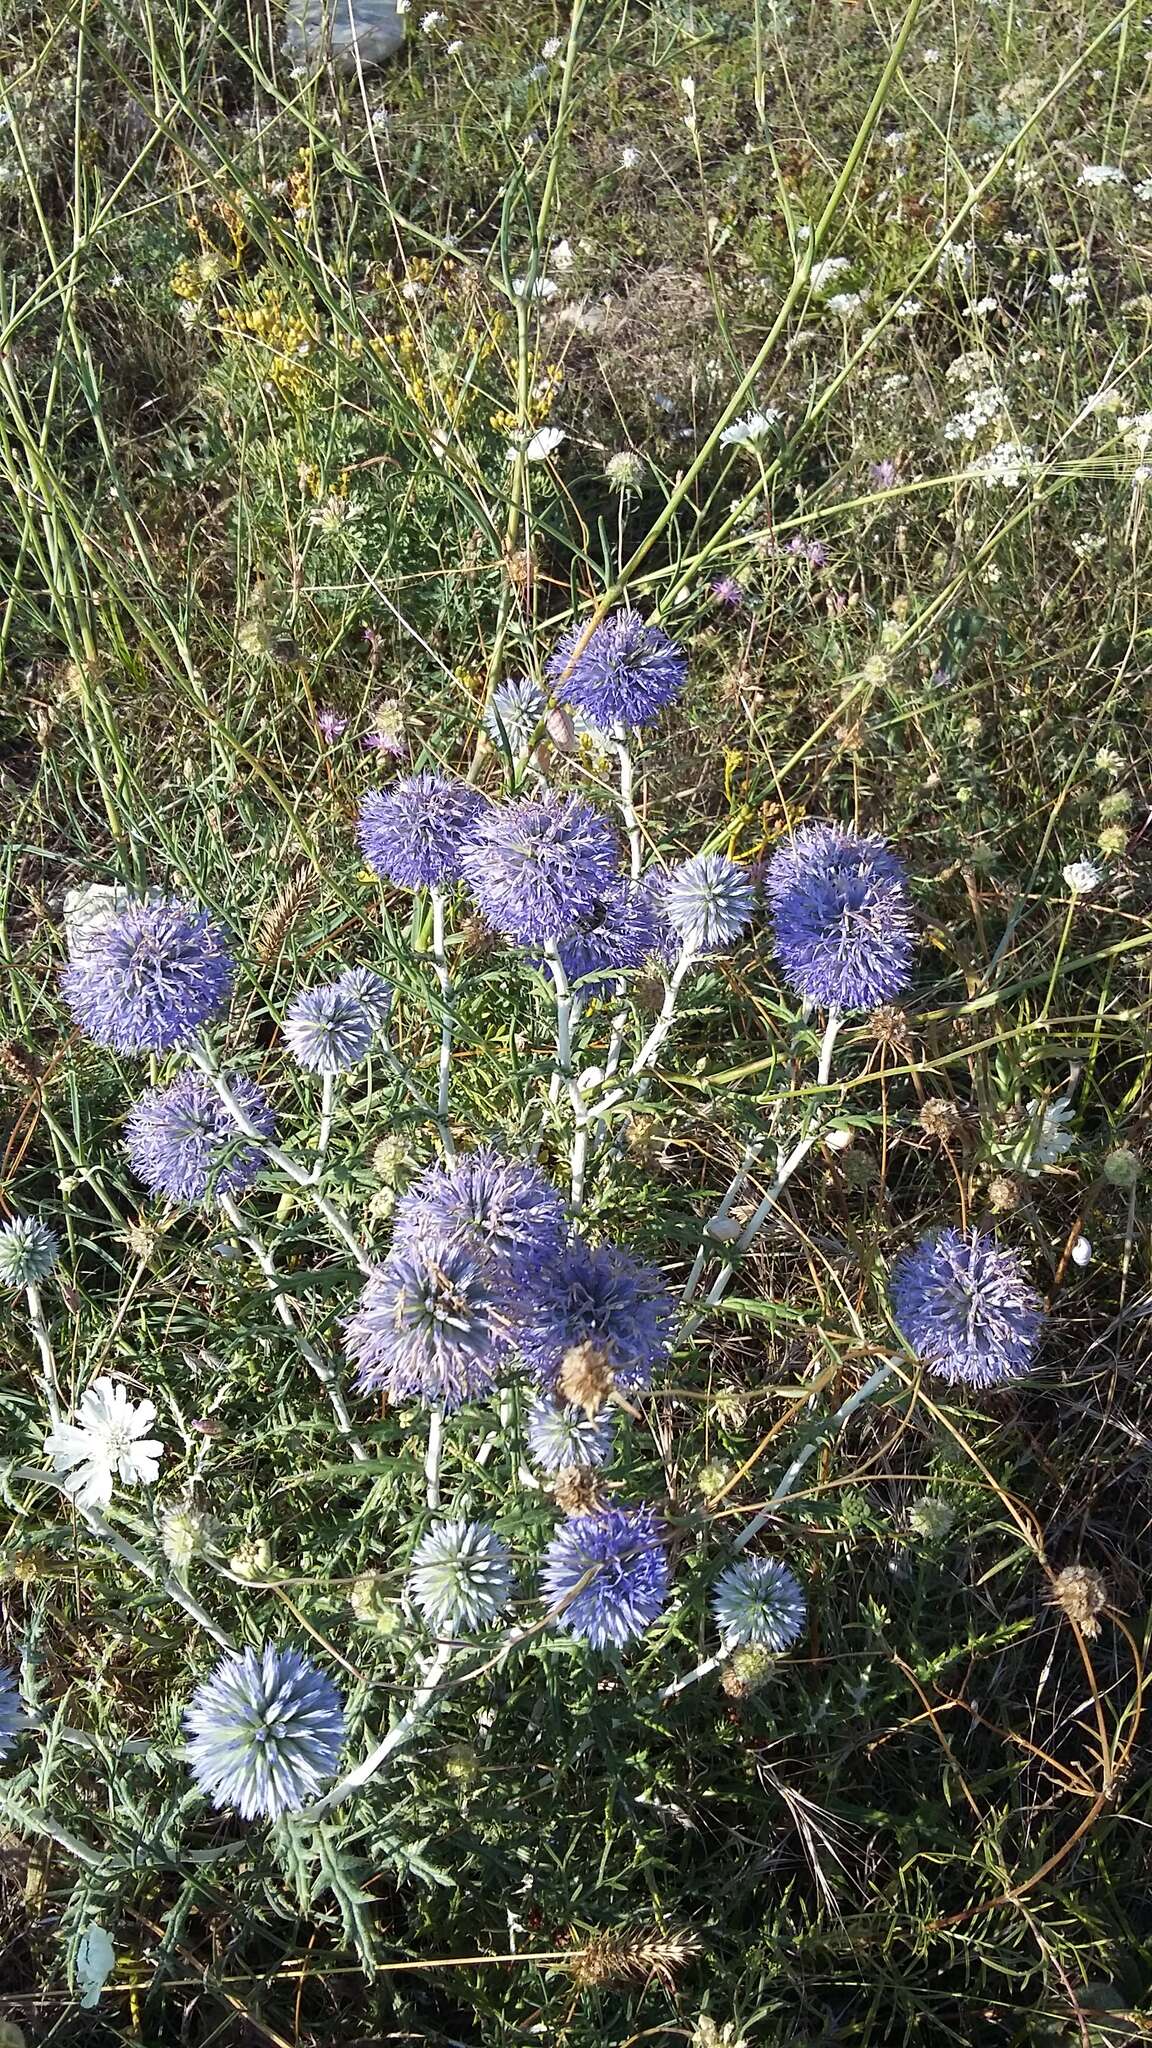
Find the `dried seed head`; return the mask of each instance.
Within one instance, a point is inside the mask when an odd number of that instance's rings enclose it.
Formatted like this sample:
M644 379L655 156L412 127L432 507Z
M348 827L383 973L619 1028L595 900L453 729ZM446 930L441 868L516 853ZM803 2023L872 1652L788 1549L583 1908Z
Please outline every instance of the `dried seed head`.
M482 958L495 952L497 943L496 935L484 919L478 915L470 915L463 920L460 933L461 950L468 958Z
M566 1515L593 1513L603 1505L603 1497L596 1470L587 1466L563 1466L556 1472L552 1481L552 1492L557 1504Z
M1108 1591L1103 1578L1092 1568L1077 1564L1065 1568L1055 1576L1052 1586L1052 1603L1062 1610L1086 1638L1095 1638L1099 1633L1099 1616L1108 1605Z
M1014 1177L1007 1175L995 1175L989 1184L987 1191L987 1200L989 1208L993 1214L1009 1214L1018 1207L1022 1198L1022 1186Z
M43 1075L43 1066L35 1054L18 1040L11 1039L0 1042L0 1073L17 1085L35 1085Z
M869 1027L876 1042L900 1050L908 1050L911 1044L911 1035L906 1011L896 1005L887 1004L877 1008L868 1019Z
M964 1116L958 1105L948 1098L929 1098L920 1110L918 1121L922 1130L930 1137L945 1145L956 1143L963 1134Z
M743 1699L751 1696L760 1690L772 1672L778 1661L771 1651L757 1646L748 1646L735 1649L724 1667L721 1677L722 1690L732 1699Z
M521 548L512 551L506 558L506 574L513 587L523 592L529 591L535 576L536 568L535 562L529 550Z
M700 1954L701 1944L693 1934L636 1929L618 1933L601 1933L594 1936L573 1954L568 1967L575 1983L581 1988L599 1988L626 1981L656 1978L670 1991L673 1987L677 1971Z
M563 1398L590 1417L595 1416L614 1392L615 1376L606 1351L591 1341L585 1341L571 1347L562 1360L558 1377L558 1389Z

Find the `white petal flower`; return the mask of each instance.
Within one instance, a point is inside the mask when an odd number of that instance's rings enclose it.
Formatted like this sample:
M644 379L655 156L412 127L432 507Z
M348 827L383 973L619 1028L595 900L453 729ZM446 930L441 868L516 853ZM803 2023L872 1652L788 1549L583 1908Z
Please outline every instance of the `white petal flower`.
M512 291L516 297L533 301L547 301L557 297L559 290L557 283L545 276L540 276L532 280L523 276L512 280Z
M1064 880L1072 895L1089 894L1101 884L1102 876L1098 868L1087 858L1065 865L1062 872Z
M1030 1176L1035 1176L1044 1168L1055 1164L1070 1150L1074 1142L1074 1134L1064 1128L1075 1114L1068 1098L1060 1096L1043 1105L1036 1099L1030 1100L1027 1111L1032 1144L1026 1158L1021 1161L1022 1170Z
M526 461L536 462L545 460L552 455L567 438L565 431L555 426L545 426L538 429L524 445L523 450ZM517 448L513 447L508 450L507 460L512 463L516 458Z
M777 409L769 408L744 415L733 422L720 434L719 446L761 445L770 438L781 417Z
M123 1385L103 1377L94 1381L80 1401L74 1422L59 1422L46 1438L45 1449L70 1496L82 1507L104 1507L111 1499L116 1478L126 1485L151 1485L156 1481L165 1446L145 1434L155 1420L156 1410L152 1401L132 1403Z

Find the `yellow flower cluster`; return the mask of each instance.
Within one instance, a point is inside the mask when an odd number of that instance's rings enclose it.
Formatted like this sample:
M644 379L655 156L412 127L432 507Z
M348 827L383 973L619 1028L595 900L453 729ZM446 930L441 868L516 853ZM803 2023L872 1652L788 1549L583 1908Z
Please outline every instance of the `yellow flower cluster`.
M256 345L262 380L286 398L305 397L314 379L307 361L317 337L313 318L285 306L282 293L273 287L251 306L223 308L220 317L220 330L226 342L239 349L249 341Z
M530 394L525 425L529 431L534 431L547 421L564 378L563 366L554 362L546 365L534 384ZM490 415L489 423L497 431L512 438L523 430L517 411L501 409Z

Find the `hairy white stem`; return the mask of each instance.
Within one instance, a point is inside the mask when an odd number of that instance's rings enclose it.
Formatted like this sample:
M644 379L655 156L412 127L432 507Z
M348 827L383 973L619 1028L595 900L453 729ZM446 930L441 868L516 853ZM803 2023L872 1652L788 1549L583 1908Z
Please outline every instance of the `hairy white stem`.
M273 1254L250 1219L243 1215L233 1197L222 1194L219 1199L221 1209L252 1253L264 1274L276 1313L324 1390L340 1429L354 1458L365 1461L369 1454L357 1437L337 1373L316 1349L300 1328L292 1302L282 1289Z
M306 1824L319 1821L377 1776L389 1758L407 1742L430 1708L453 1655L453 1645L443 1643L426 1666L404 1714L377 1746L362 1762L347 1773L315 1804L300 1816Z
M41 1381L50 1418L54 1426L61 1421L61 1409L53 1349L38 1284L30 1282L25 1289L30 1324L40 1355L42 1364Z
M445 1156L450 1164L456 1157L449 1119L450 1074L455 1020L452 985L447 962L445 939L445 896L442 890L432 887L431 894L433 927L432 952L443 1004L443 1013L439 1059L436 1119Z
M240 1130L255 1143L284 1176L307 1193L312 1203L334 1234L350 1253L361 1272L370 1277L375 1269L367 1251L361 1246L344 1217L315 1187L307 1170L260 1132L236 1097L207 1045L195 1042L187 1049L190 1060L209 1080Z
M640 824L635 804L635 766L628 742L627 728L622 724L612 726L612 737L617 755L620 773L620 805L630 850L630 874L633 881L639 879L643 857L643 844Z
M672 1028L678 995L685 976L700 956L686 942L679 956L667 983L660 1013L654 1026L628 1070L629 1081L641 1081L636 1093L642 1096L647 1086L643 1077L653 1064ZM595 1114L599 1119L625 1098L629 1091L622 1085L603 1096L595 1103Z
M441 1504L440 1472L444 1429L444 1408L442 1403L437 1402L430 1405L428 1438L425 1462L426 1496L428 1509L435 1511L439 1509Z
M579 1215L583 1203L589 1136L588 1110L578 1078L573 1069L572 1040L573 1005L571 988L556 945L550 940L544 950L553 979L556 1001L556 1039L557 1053L556 1074L567 1088L573 1116L573 1135L571 1151L571 1173L570 1206L573 1215Z

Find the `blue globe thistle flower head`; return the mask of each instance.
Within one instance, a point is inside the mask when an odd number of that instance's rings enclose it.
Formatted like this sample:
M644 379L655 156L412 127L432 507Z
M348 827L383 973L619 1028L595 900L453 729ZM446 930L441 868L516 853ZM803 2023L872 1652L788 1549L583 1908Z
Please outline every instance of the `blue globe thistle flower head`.
M368 1054L378 1029L376 1002L367 1003L343 980L301 991L293 998L286 1013L283 1028L284 1037L300 1066L327 1076L352 1071Z
M911 982L915 933L903 865L880 836L850 833L834 826L805 827L773 855L766 876L777 953L786 980L806 1001L823 1008L870 1010L892 1002Z
M533 680L526 678L510 680L500 685L493 693L482 720L483 729L494 746L515 758L526 752L547 714L548 703L544 693Z
M186 1752L195 1780L217 1809L234 1807L244 1819L279 1820L283 1815L298 1812L322 1791L337 1769L346 1731L342 1698L331 1681L297 1650L266 1644L263 1649L225 1655L209 1678L196 1689L183 1721L189 1744Z
M460 1243L479 1267L506 1268L520 1259L528 1263L552 1258L566 1241L567 1227L564 1199L534 1166L509 1159L490 1146L457 1157L451 1165L429 1167L397 1202L393 1238L394 1247L411 1249L429 1241Z
M524 1362L542 1389L553 1392L566 1355L577 1346L591 1344L606 1360L617 1386L624 1392L648 1386L655 1368L668 1356L675 1328L675 1303L657 1269L639 1263L614 1243L592 1247L577 1236L551 1263L521 1269L508 1295L514 1340Z
M984 1389L1012 1381L1030 1369L1046 1321L1043 1305L1016 1253L998 1246L992 1235L972 1230L964 1234L949 1226L926 1238L897 1261L890 1278L890 1300L896 1325L916 1355L950 1384Z
M613 1410L605 1405L591 1418L577 1407L545 1399L535 1399L527 1415L526 1434L529 1455L540 1470L551 1473L574 1467L592 1469L602 1467L611 1456L614 1445L615 1417Z
M726 1646L755 1646L779 1654L788 1649L801 1635L806 1624L807 1604L803 1588L793 1573L779 1560L759 1557L739 1561L720 1574L713 1589L712 1604L719 1633Z
M589 916L618 879L616 842L610 824L581 797L551 795L492 807L479 821L460 862L464 878L486 920L507 937L529 946L538 946L562 937L578 919Z
M16 1739L30 1724L30 1718L24 1711L18 1686L13 1674L5 1669L0 1669L0 1758L6 1757L15 1745Z
M681 693L687 678L687 662L679 647L660 626L646 624L634 610L623 609L596 625L583 647L579 647L586 628L575 624L561 639L548 662L548 673L558 695L604 731L620 725L631 728L645 725Z
M381 1032L387 1025L390 1019L393 992L390 985L370 968L360 966L348 969L338 977L334 986L345 995L355 998L371 1018L374 1028Z
M595 994L620 973L641 969L652 958L664 959L677 949L670 928L650 880L616 882L556 943L568 982L589 981L584 992Z
M451 1637L475 1633L491 1625L504 1613L511 1597L513 1578L509 1549L489 1523L458 1520L437 1524L423 1537L414 1552L408 1582L410 1595L435 1635Z
M38 1219L26 1216L15 1216L0 1225L0 1286L15 1289L37 1285L53 1271L59 1256L59 1241L53 1232Z
M201 1029L229 1000L236 972L221 927L194 903L172 895L131 903L121 914L99 925L61 975L63 993L81 1031L95 1043L123 1053L160 1052L190 1044Z
M756 904L755 885L747 868L720 853L705 853L691 857L675 867L663 881L662 892L665 915L682 946L693 953L712 953L731 945L746 930L754 915Z
M670 1574L664 1543L665 1530L653 1508L646 1506L614 1507L599 1513L572 1517L557 1530L546 1551L541 1576L541 1593L550 1608L560 1608L555 1625L596 1649L620 1648L639 1637L660 1615L667 1601Z
M360 806L358 838L368 864L378 874L401 887L442 886L460 879L460 856L479 818L490 807L488 798L458 778L424 770L398 780L387 789L370 792Z
M345 1325L345 1349L358 1367L358 1385L365 1390L383 1390L394 1403L415 1399L427 1405L441 1403L450 1411L491 1391L507 1353L507 1321L493 1279L461 1243L431 1241L395 1247L379 1272L366 1282L358 1307Z
M208 1079L190 1070L166 1086L147 1091L132 1108L126 1125L126 1148L133 1171L153 1193L179 1203L198 1204L207 1198L237 1195L247 1187L262 1168L264 1153L244 1137ZM275 1121L271 1107L259 1086L243 1076L228 1076L228 1086L248 1118L266 1139L274 1137Z

